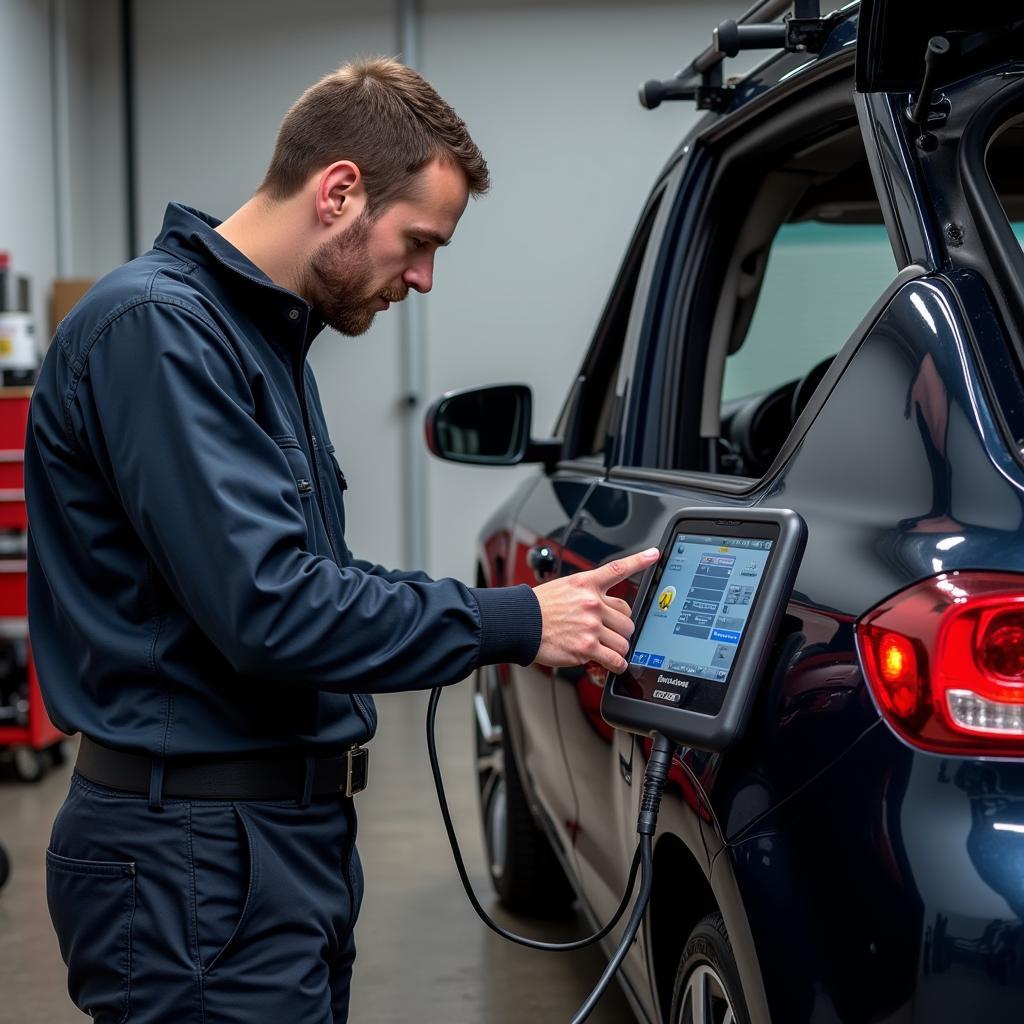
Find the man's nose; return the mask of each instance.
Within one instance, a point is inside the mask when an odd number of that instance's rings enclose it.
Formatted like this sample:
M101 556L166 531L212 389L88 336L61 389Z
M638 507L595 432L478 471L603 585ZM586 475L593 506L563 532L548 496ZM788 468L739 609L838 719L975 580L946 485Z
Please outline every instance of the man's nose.
M403 275L403 282L410 288L424 294L432 290L433 265L424 265L410 266Z

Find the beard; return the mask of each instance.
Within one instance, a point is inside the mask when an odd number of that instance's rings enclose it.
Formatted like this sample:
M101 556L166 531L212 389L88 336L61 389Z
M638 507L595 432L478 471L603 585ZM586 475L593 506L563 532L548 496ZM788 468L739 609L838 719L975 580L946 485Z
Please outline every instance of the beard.
M344 335L354 337L364 333L370 328L377 311L372 305L379 297L389 302L401 301L408 295L408 289L374 289L372 283L372 269L369 251L369 237L372 220L365 210L343 234L319 247L312 255L307 274L305 293L309 296L316 311L328 325Z

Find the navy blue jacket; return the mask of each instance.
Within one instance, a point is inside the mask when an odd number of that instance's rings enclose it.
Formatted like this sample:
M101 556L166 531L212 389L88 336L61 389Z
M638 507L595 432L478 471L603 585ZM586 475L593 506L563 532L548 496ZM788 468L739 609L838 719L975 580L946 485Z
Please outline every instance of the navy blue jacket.
M335 457L306 351L323 326L304 300L275 284L213 229L217 222L183 206L171 205L154 249L103 278L60 324L33 393L25 456L25 487L29 514L28 587L30 636L47 709L56 725L117 747L163 756L256 753L282 749L329 750L371 737L377 719L370 693L424 688L463 679L482 663L528 663L537 655L541 626L539 604L529 587L472 589L454 580L392 571L352 558L344 538L343 475Z

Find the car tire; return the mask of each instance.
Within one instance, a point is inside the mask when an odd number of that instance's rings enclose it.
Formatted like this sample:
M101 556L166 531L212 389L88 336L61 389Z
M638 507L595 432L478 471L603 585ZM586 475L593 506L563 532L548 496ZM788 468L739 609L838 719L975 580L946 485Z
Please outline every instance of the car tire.
M553 917L564 913L574 900L575 895L547 837L534 821L513 754L507 741L504 709L497 667L488 665L477 673L476 691L477 711L475 723L479 804L489 873L500 903L509 911L536 917Z
M19 781L27 783L37 783L45 776L46 764L42 753L27 745L18 745L11 749L12 764L15 776Z
M743 1000L738 968L721 913L712 913L703 918L692 931L687 941L676 976L669 1020L670 1024L749 1024L749 1016Z

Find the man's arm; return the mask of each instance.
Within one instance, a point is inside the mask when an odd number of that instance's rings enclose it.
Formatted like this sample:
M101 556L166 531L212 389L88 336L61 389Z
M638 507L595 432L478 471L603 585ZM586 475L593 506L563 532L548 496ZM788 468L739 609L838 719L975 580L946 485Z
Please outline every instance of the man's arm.
M414 582L429 583L434 581L432 577L420 570L410 570L390 569L363 559L353 559L353 566L366 573L391 582Z
M374 692L428 687L464 678L479 664L502 661L529 663L540 648L542 622L538 600L528 587L473 590L454 580L391 580L356 567L341 569L332 561L305 551L306 529L293 473L280 447L257 425L250 387L229 343L202 313L157 299L122 312L92 347L70 409L76 441L97 461L147 550L179 602L238 671L332 690Z

